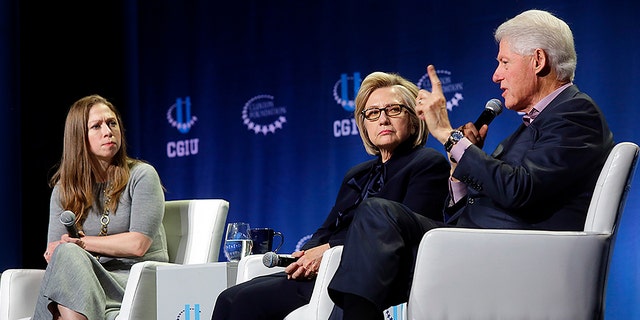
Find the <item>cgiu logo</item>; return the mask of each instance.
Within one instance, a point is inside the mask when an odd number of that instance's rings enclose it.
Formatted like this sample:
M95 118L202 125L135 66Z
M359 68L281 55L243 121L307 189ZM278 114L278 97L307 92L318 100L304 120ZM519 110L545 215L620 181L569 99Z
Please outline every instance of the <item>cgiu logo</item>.
M335 84L333 90L333 95L336 102L343 107L343 109L349 112L353 112L355 109L355 102L354 100L359 90L361 81L360 72L354 72L352 77L348 77L346 73L341 74L341 78ZM349 81L349 80L351 80L351 87ZM340 88L339 93L338 92L338 87ZM350 86L352 90L349 90ZM351 95L349 94L351 91Z
M200 320L200 315L201 313L199 304L195 304L192 308L189 304L186 304L184 310L181 310L176 317L176 320ZM193 310L193 318L191 317L191 313Z
M353 113L355 109L355 98L360 88L361 80L360 72L354 72L352 77L345 73L342 73L340 79L335 84L333 88L333 96L335 101L347 112ZM353 116L348 118L335 120L333 123L333 133L335 138L336 137L358 135L358 130Z
M170 125L176 128L181 134L187 134L198 119L197 117L191 115L191 101L189 95L183 99L181 98L176 98L176 102L167 110L167 119ZM199 145L199 138L191 138L189 139L183 139L176 141L169 141L166 145L166 153L168 158L184 157L197 154Z
M181 98L176 98L176 103L169 108L167 112L167 119L169 123L173 127L177 128L179 132L183 133L183 134L187 133L197 120L197 116L191 116L191 101L188 95L184 100ZM175 109L175 117L172 115Z

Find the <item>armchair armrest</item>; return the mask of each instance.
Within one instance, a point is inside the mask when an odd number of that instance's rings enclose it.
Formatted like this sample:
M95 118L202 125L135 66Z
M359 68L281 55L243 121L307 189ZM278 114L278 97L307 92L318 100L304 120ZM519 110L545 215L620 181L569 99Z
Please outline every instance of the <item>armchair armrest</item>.
M1 273L0 284L0 319L12 320L26 318L33 316L41 282L43 278L45 270L35 269L8 269Z
M132 319L156 319L156 289L157 291L156 275L158 266L173 265L179 265L173 263L153 261L145 261L137 263L132 266L127 282L126 288L119 314L115 320Z
M309 304L303 306L293 311L286 316L284 320L293 320L298 319L302 320L311 319L327 319L333 309L333 302L328 295L327 288L340 262L343 246L337 246L331 248L324 252L323 256L312 294ZM239 261L237 274L236 283L247 281L255 277L273 273L283 271L284 267L277 267L269 268L265 266L262 261L263 254L248 255Z
M607 251L610 234L591 234L583 232L565 232L506 230L489 230L445 228L428 231L420 242L408 307L409 318L421 315L415 319L446 318L475 318L480 314L491 314L493 318L509 319L520 318L550 318L547 313L564 314L566 319L587 319L600 312L601 303L598 286L605 286L602 269L606 267ZM554 306L555 310L539 310L539 305Z
M217 295L223 290L234 283L236 276L236 266L225 262L217 262L187 265L163 262L149 261L135 263L131 270L121 308L116 319L155 320L161 318L157 315L178 314L182 312L191 312L186 306L199 308L203 319L210 318Z
M340 245L331 248L324 252L317 277L309 303L294 310L285 317L285 320L327 319L328 319L333 309L334 305L333 301L329 297L327 288L340 263L343 247Z
M264 265L262 261L263 254L254 254L243 257L238 263L236 281L235 283L238 284L249 280L258 276L270 274L282 271L284 271L285 267L275 267L269 268Z

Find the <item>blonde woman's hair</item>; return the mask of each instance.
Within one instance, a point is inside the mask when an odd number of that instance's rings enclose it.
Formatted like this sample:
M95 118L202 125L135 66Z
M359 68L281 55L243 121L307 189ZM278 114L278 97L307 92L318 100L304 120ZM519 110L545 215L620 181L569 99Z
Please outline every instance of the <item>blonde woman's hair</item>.
M375 89L390 87L395 88L400 95L402 100L402 104L406 106L410 120L410 135L409 140L411 140L414 147L419 146L425 146L428 135L428 129L425 122L418 118L415 107L417 97L419 89L415 84L395 73L377 72L373 72L366 77L362 82L359 90L355 99L355 104L354 117L362 140L367 153L373 155L381 154L379 149L369 138L364 123L365 119L362 113L370 96Z

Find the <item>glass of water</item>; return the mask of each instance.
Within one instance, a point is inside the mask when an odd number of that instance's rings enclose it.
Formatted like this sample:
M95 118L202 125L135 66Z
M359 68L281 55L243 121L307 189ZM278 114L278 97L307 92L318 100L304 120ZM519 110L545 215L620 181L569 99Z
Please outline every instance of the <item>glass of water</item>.
M242 258L250 254L252 249L252 242L250 232L249 234L250 224L243 222L232 222L227 225L224 247L224 252L228 261L238 261Z

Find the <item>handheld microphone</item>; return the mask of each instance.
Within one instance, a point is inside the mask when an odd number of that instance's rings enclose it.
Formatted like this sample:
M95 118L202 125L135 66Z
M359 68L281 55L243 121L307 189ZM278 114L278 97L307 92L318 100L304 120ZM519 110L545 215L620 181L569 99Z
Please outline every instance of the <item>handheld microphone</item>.
M497 115L499 115L502 111L502 104L500 100L493 98L486 103L485 108L481 114L478 118L474 123L475 128L478 130L485 124L489 125Z
M291 264L298 260L298 258L290 257L292 256L279 255L273 252L268 252L263 255L263 259L262 260L264 265L269 268L276 267L276 266L281 267L286 267Z
M60 222L66 227L68 235L73 238L80 238L80 237L75 225L75 215L72 211L66 210L60 215Z

